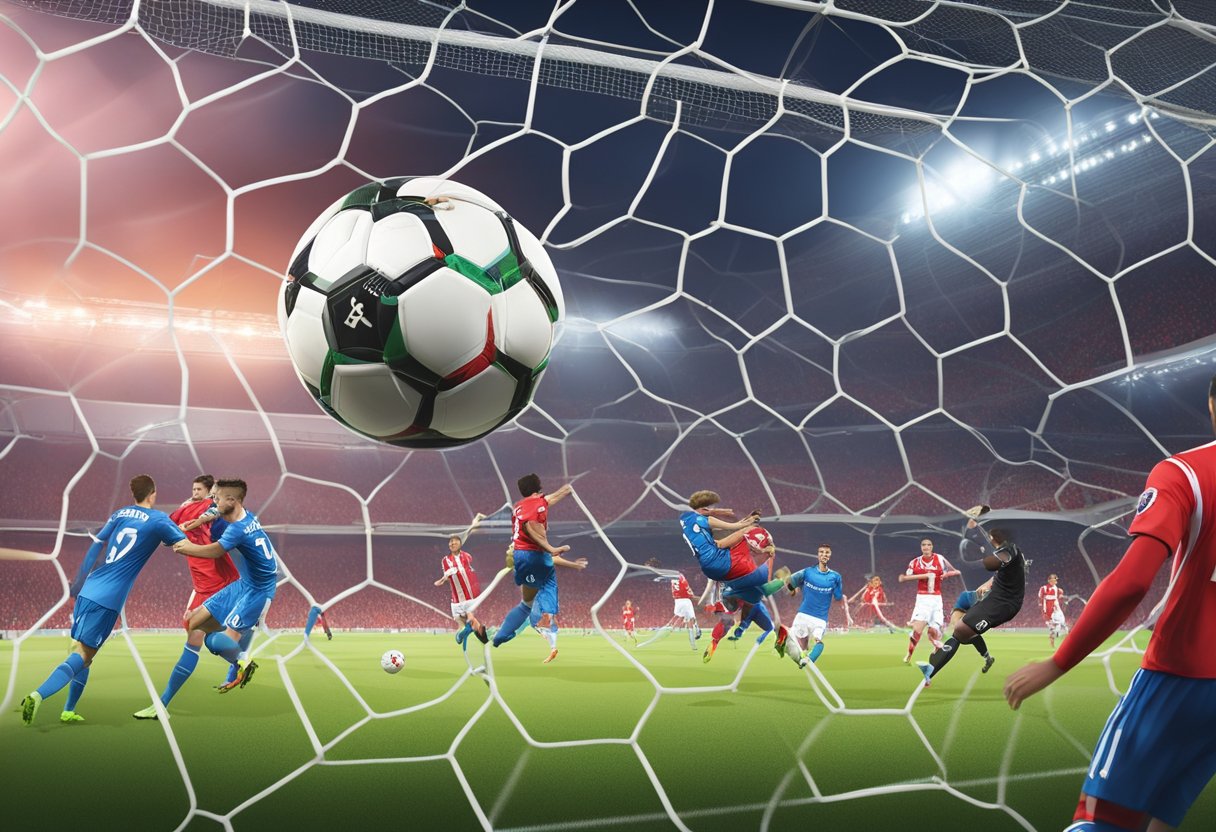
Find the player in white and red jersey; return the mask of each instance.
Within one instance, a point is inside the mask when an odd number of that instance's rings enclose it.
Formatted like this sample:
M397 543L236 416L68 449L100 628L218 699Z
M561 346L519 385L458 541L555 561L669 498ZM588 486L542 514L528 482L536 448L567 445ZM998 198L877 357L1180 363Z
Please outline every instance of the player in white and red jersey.
M633 639L636 647L637 641L635 630L635 618L637 610L633 605L631 600L627 600L622 610L622 623L626 636Z
M1128 532L1133 538L1119 565L1102 581L1053 658L1025 666L1008 677L1004 694L1013 708L1063 675L1112 635L1146 596L1161 565L1171 558L1170 581L1142 663L1099 737L1071 829L1159 829L1179 826L1193 802L1216 773L1216 652L1209 648L1216 636L1216 442L1171 456L1153 467ZM1209 416L1216 432L1216 376L1207 391Z
M942 647L941 632L944 622L941 588L943 579L961 574L943 556L933 551L933 541L925 537L920 543L921 554L910 562L904 574L899 576L898 582L919 581L915 605L910 621L912 629L904 662L909 663L923 631L928 630L930 640L936 650Z
M474 615L477 599L481 592L479 582L472 564L472 556L462 549L462 538L458 535L451 535L448 540L449 554L441 559L442 576L435 582L434 586L440 586L445 580L449 582L451 591L451 613L454 619L464 625L455 637L458 644L465 646L468 635L472 632L484 645L488 640L485 626Z
M872 613L894 634L895 626L884 614L881 607L890 605L885 593L880 576L874 574L861 589L850 598L850 602L860 597L862 609L867 613Z
M1067 631L1067 627L1062 608L1065 602L1063 589L1058 586L1058 577L1055 573L1048 576L1047 583L1038 590L1038 598L1043 617L1047 627L1051 649L1055 649L1056 639L1060 637Z

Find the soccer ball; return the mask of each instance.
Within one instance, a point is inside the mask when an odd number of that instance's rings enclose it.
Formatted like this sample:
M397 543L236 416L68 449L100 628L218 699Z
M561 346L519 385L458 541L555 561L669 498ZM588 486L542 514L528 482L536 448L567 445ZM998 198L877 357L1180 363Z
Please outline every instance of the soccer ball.
M455 182L431 178L400 178L364 185L335 202L307 230L296 247L278 303L279 322L297 375L325 411L355 432L380 441L406 447L447 447L478 439L515 417L529 404L549 359L557 323L564 317L564 300L554 267L540 242L483 193Z
M764 554L764 550L774 545L771 534L765 529L759 526L753 526L744 533L744 538L747 542L750 550L755 554Z
M389 650L384 653L381 658L381 666L386 673L395 674L404 668L405 662L405 657L400 651L394 650Z

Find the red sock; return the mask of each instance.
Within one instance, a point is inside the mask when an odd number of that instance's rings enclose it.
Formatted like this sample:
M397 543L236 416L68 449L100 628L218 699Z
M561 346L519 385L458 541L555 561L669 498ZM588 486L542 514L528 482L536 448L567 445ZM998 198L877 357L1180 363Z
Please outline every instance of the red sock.
M712 633L712 642L716 645L725 634L727 629L727 624L720 620L715 626Z
M914 633L910 637L910 643L908 649L908 656L912 655L921 637L920 633Z

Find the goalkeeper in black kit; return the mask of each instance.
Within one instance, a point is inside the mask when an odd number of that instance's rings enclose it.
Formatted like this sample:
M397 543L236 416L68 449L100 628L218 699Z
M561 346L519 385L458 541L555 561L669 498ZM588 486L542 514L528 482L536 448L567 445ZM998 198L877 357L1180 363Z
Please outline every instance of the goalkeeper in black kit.
M986 631L1011 621L1019 612L1024 600L1028 562L1020 548L1011 540L1008 532L1001 529L986 530L977 522L977 518L988 511L986 506L980 506L968 512L969 519L964 533L968 544L978 545L984 567L995 574L990 592L973 606L955 626L952 636L930 656L929 662L919 662L918 666L924 675L926 685L954 656L961 644L971 644L985 660L984 672L991 667L993 659L989 653L983 635Z

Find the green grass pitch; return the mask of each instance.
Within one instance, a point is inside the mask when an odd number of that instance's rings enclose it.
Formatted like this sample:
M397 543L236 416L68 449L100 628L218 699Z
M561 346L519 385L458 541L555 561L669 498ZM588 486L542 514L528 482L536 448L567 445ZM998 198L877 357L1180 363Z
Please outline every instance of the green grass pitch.
M100 652L78 709L86 723L60 724L64 692L45 703L33 728L21 725L16 705L65 656L66 638L36 637L22 643L13 696L0 725L0 800L6 829L174 830L184 824L193 797L200 812L183 827L194 832L223 829L217 818L229 814L233 829L352 830L398 827L451 830L476 829L480 824L448 754L450 749L482 811L497 829L672 829L645 765L649 764L681 822L693 830L789 829L1012 830L1025 828L1009 813L972 804L1002 802L1039 830L1058 830L1069 822L1091 747L1115 701L1100 663L1090 660L1014 714L999 692L1008 672L1049 651L1043 634L997 633L987 639L998 663L983 677L978 657L966 649L913 705L913 715L831 714L800 671L765 645L752 659L735 692L674 692L655 699L655 687L601 636L563 635L558 661L542 667L548 645L528 632L490 657L501 696L537 745L528 744L481 678L474 676L449 635L338 633L284 662L276 660L300 644L299 633L284 633L259 652L259 673L248 687L219 697L212 688L226 667L208 654L172 705L170 725L186 777L161 724L130 717L151 700L126 639L116 635ZM850 709L902 709L917 684L917 673L900 662L905 635L830 634L819 667ZM708 665L678 632L642 649L627 648L665 687L729 686L738 672L752 639L722 646ZM159 692L182 647L179 635L136 634L133 639ZM1183 828L1210 829L1216 822L1216 786L1208 786ZM320 656L337 666L367 706L379 714L446 699L401 715L363 721L368 710ZM379 669L379 654L395 646L407 656L406 670L392 677ZM1125 685L1138 658L1120 653L1113 663L1115 679ZM10 680L13 642L0 642L0 679ZM943 773L915 730L917 725L945 765ZM627 742L653 704L633 744Z

